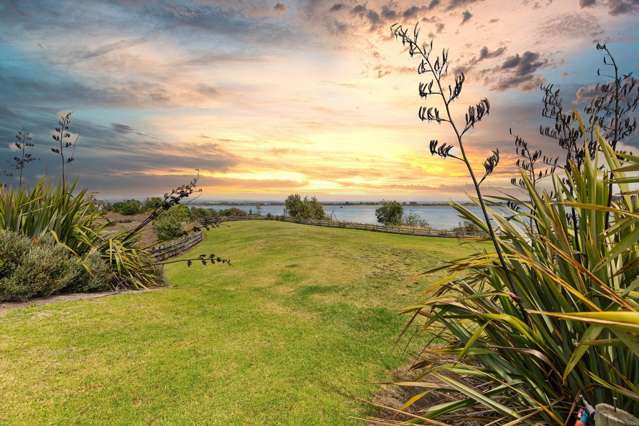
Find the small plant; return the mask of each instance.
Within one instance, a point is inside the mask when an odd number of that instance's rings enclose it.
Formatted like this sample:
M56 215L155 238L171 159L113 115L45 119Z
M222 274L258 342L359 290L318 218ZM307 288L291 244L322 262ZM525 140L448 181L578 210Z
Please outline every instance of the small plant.
M58 115L58 125L53 131L52 138L57 145L50 150L60 157L61 165L61 180L63 191L65 187L65 164L74 161L75 147L79 138L77 135L73 138L70 132L71 124L71 112L60 112Z
M395 201L383 201L381 206L375 210L375 214L378 222L386 226L391 225L400 225L402 221L403 213L403 207L399 202Z
M16 133L15 141L13 144L18 150L20 156L14 156L14 168L18 171L19 181L19 186L22 186L23 178L23 172L26 166L35 159L28 150L35 146L32 142L32 137L30 133L24 130L21 130Z

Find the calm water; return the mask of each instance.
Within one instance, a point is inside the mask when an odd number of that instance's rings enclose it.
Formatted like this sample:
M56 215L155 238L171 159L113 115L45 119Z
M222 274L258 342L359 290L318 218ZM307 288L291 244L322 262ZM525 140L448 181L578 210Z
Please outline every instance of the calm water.
M434 229L450 229L460 224L461 220L455 210L448 206L404 206L404 215L415 213L422 219L426 220ZM324 209L327 214L335 220L369 224L376 224L375 210L380 205L354 205L350 206L324 205ZM257 212L256 205L239 205L227 204L225 205L216 205L212 206L208 205L199 206L218 210L234 207L247 211ZM261 214L284 215L284 205L266 205L261 207ZM479 209L472 207L469 209L476 213L480 213Z

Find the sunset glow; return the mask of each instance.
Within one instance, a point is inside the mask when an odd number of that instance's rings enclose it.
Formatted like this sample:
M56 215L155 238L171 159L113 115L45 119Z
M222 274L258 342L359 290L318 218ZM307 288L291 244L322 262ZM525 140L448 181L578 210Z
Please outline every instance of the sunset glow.
M30 171L30 179L58 169L49 149L57 111L73 111L73 131L80 135L75 161L68 173L105 197L141 196L160 193L200 170L204 199L274 200L293 192L317 196L323 200L375 200L391 197L403 200L433 200L464 199L468 188L464 166L428 155L427 141L436 137L445 142L450 135L447 127L421 123L416 116L419 105L417 64L390 35L391 23L420 24L424 38L432 37L437 48L448 48L454 65L466 72L467 83L456 113L463 114L466 105L488 96L493 106L489 119L468 136L469 150L478 166L495 146L503 150L502 165L491 181L493 188L506 187L513 162L510 129L528 137L531 144L552 151L552 141L537 136L541 95L537 87L544 82L559 83L568 106L582 87L602 80L595 75L602 57L594 50L594 41L606 41L625 71L638 69L637 18L638 2L630 0L556 0L522 1L426 0L342 1L338 0L144 1L81 2L28 0L0 3L0 136L0 166L4 167L12 155L7 145L20 127L32 132L38 159Z

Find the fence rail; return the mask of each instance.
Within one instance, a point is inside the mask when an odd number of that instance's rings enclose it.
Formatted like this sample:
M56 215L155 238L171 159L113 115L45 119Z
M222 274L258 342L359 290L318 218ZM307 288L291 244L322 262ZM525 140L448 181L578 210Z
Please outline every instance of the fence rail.
M203 240L203 231L196 231L183 237L153 246L150 250L152 255L156 261L161 261L181 254L192 247L196 245Z
M215 224L225 222L251 220L270 220L302 224L338 228L365 230L376 232L380 232L418 236L456 238L462 238L477 239L482 238L482 235L476 232L445 230L438 230L427 228L413 227L404 225L400 226L389 226L327 220L318 220L298 219L285 216L269 216L247 215L245 216L235 216L216 218L207 222L210 224Z

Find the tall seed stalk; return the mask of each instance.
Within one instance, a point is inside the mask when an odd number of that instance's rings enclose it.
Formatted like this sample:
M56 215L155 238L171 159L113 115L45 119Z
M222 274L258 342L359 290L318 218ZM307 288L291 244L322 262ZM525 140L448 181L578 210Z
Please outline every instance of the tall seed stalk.
M64 192L66 186L65 169L65 163L71 163L74 159L75 144L77 144L78 136L73 140L70 132L71 122L71 112L61 112L58 116L58 127L55 128L51 138L56 142L57 147L51 148L51 151L60 157L61 167L61 186ZM65 151L71 148L71 153L66 155Z
M440 123L444 122L449 124L454 134L461 157L451 153L453 145L447 144L440 144L438 140L431 140L430 145L431 154L438 155L443 158L450 157L463 162L472 181L482 213L488 233L497 254L501 266L509 284L510 290L514 291L514 285L487 208L481 188L481 184L494 170L499 162L499 150L495 149L492 153L484 162L485 173L482 178L478 178L468 158L463 137L469 131L490 112L490 104L486 98L482 99L479 104L469 107L465 116L466 120L464 128L460 130L452 116L451 105L461 94L465 78L464 72L460 72L455 75L455 84L447 86L447 93L445 92L443 79L448 73L448 51L443 49L441 55L437 55L434 60L431 56L433 49L432 39L430 44L419 44L419 27L415 26L411 36L408 28L395 24L391 27L392 34L406 46L411 57L416 55L420 57L421 61L417 69L418 74L432 74L432 80L428 83L419 83L419 90L420 96L425 99L433 95L439 97L444 106L444 116L442 116L439 108L430 106L419 108L418 116L423 121ZM525 312L520 304L520 309Z
M32 137L30 133L24 130L20 130L16 133L14 145L19 151L20 155L13 158L16 171L18 169L19 179L19 186L22 187L23 177L23 173L25 166L34 160L34 158L31 153L27 152L28 148L32 148L34 146L32 142Z

